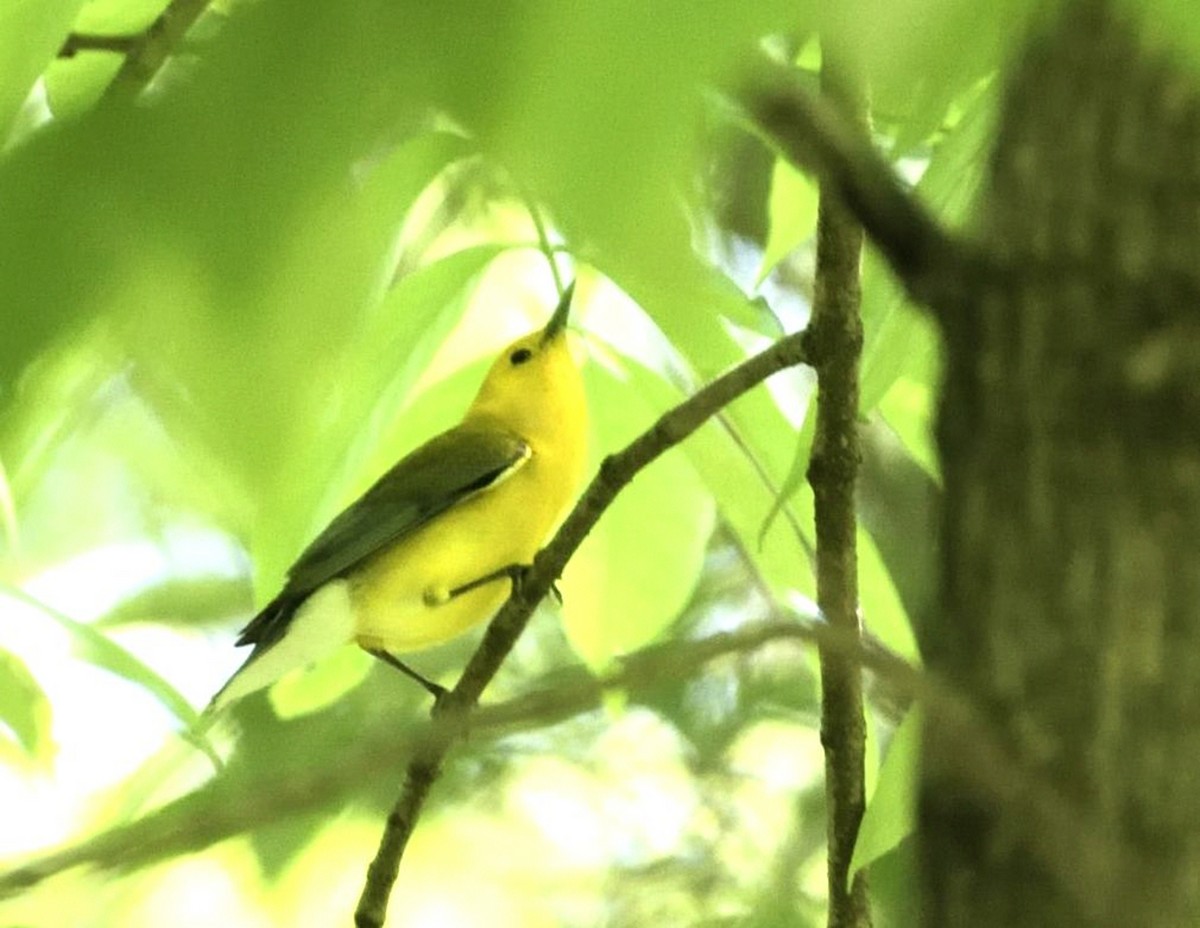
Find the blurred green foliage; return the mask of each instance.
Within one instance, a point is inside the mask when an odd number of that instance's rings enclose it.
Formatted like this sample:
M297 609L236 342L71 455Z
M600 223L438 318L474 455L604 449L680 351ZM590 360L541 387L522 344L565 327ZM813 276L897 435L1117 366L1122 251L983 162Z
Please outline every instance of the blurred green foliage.
M529 207L545 216L562 270L581 276L578 325L593 413L593 462L619 447L697 386L804 320L810 293L816 186L770 158L716 101L716 88L764 46L811 70L824 51L855 63L871 84L877 142L934 212L969 231L1005 60L1045 4L856 0L836 7L778 0L403 3L375 0L214 2L155 80L132 102L104 96L122 56L108 51L55 59L70 32L133 35L159 16L163 0L18 0L0 6L0 292L5 300L0 355L0 752L5 822L17 822L0 854L17 856L44 842L71 842L187 793L213 774L193 749L170 737L233 668L232 635L320 526L400 455L460 416L492 351L543 320L554 290ZM821 924L825 887L817 685L812 656L781 646L717 664L693 679L671 679L564 724L466 748L453 760L405 860L390 923L589 924ZM738 626L784 607L812 611L809 375L790 371L740 400L634 481L567 569L562 612L546 606L491 692L512 696L569 662L601 667L648 643ZM0 907L6 925L320 924L347 919L403 763L345 793L311 798L306 814L278 820L247 799L240 839L120 877L71 875ZM928 598L928 505L910 505L938 479L928 428L939 367L934 333L870 254L864 272L863 417L873 423L864 480L860 575L865 626L893 650L918 661L915 606ZM320 775L424 709L415 689L351 649L237 709L238 735L213 733L228 762L226 797ZM916 897L909 847L915 723L909 717L882 767L858 862L872 867L878 924L904 924ZM423 672L450 682L471 651L472 637L415 657ZM1200 13L1160 0L1188 55L1199 47ZM871 708L884 748L897 721L894 706ZM710 206L736 190L726 213Z

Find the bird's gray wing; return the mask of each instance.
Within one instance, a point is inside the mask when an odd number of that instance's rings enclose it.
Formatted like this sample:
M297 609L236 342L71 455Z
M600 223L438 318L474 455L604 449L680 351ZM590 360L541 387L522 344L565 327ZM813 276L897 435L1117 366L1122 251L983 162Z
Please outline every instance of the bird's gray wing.
M529 457L529 447L519 437L495 427L463 424L435 437L403 458L340 515L306 548L288 572L288 579L281 593L243 629L237 645L254 644L256 653L282 638L298 606L323 584L348 573L385 547L408 535L441 513L508 476Z

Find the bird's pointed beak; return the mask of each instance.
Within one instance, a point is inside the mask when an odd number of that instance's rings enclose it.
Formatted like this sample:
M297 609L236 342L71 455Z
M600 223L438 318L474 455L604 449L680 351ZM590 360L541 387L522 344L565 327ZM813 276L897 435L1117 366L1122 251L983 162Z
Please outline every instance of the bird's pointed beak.
M573 280L564 291L557 307L542 333L540 341L542 345L547 344L565 330L568 318L575 286L575 282Z

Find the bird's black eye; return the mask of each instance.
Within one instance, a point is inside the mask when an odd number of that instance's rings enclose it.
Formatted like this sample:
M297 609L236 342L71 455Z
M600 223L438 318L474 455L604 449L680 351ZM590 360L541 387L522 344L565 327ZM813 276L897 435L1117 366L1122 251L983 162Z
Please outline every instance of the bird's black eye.
M527 348L519 348L510 354L510 361L514 366L522 364L526 362L533 356L533 352Z

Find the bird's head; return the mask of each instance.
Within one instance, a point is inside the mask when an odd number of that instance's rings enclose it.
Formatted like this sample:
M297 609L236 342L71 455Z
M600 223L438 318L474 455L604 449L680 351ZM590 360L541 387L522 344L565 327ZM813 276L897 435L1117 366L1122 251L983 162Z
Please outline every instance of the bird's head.
M497 422L529 442L536 452L539 445L584 433L586 429L586 406L580 370L569 348L566 329L574 288L573 282L563 294L553 315L544 328L516 340L504 349L493 364L467 414L467 419L487 419Z

